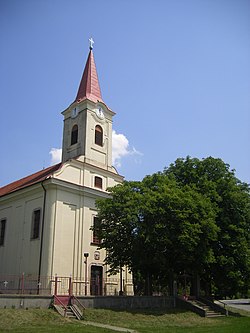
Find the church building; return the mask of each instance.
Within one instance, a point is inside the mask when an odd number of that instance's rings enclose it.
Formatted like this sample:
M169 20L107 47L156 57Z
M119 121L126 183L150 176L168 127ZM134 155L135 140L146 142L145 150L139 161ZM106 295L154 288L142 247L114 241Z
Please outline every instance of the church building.
M62 162L42 170L5 186L0 189L0 292L9 291L26 290L27 284L31 293L49 294L54 293L55 280L60 281L58 287L63 292L67 291L68 286L67 279L73 279L73 293L77 295L114 295L122 291L125 295L133 295L132 276L125 267L122 273L122 280L119 280L121 275L109 276L107 266L104 262L105 256L105 250L97 249L100 242L95 232L97 210L95 204L96 199L109 197L106 189L122 182L123 178L112 165L112 119L115 114L105 103L102 98L92 47L93 43L91 38L90 49L85 67L75 100L62 113L64 118L62 156Z

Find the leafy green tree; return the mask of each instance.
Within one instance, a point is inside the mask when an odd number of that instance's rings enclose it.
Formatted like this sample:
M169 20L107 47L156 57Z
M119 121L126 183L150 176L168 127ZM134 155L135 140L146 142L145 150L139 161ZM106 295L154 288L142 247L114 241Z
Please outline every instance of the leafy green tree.
M143 231L147 233L145 241L150 252L158 258L158 261L155 260L155 268L154 272L160 275L165 281L171 289L173 281L181 272L190 274L195 271L197 275L202 270L205 264L213 262L214 258L212 253L208 245L210 241L216 239L217 235L217 228L214 222L215 215L211 202L188 186L181 188L177 185L175 181L170 179L163 174L158 173L144 178L142 182L143 187L147 193L145 209L143 213L144 221ZM163 280L160 284L164 284Z
M224 163L221 159L217 159L210 157L201 160L194 158L187 157L186 159L179 159L167 169L165 169L164 174L175 179L180 186L184 187L188 185L204 196L210 199L216 213L216 225L218 228L218 236L216 240L210 243L211 249L216 259L204 269L203 281L206 282L204 288L207 294L211 294L212 290L220 296L235 296L239 293L245 295L250 287L250 204L249 186L236 178L234 170L230 170L229 165Z
M124 183L108 189L112 197L102 200L98 200L96 204L99 210L98 217L100 221L98 233L102 241L100 247L107 249L106 263L110 265L110 273L117 273L121 267L127 265L131 270L132 266L133 249L132 246L135 235L139 217L140 198L138 194L138 187L139 183L135 182L125 182Z
M207 294L214 292L221 296L233 296L238 293L245 294L249 288L250 266L249 239L250 219L249 186L239 181L234 174L222 160L210 157L202 160L188 157L184 159L179 159L163 171L146 177L140 182L126 182L110 189L110 198L96 202L99 212L100 226L99 235L103 240L101 247L107 250L106 262L110 265L110 273L118 272L124 265L128 266L133 273L138 291L142 291L142 284L144 285L143 292L150 295L157 284L170 289L175 279L182 275L192 276L197 279L200 275L203 288Z
M144 178L142 182L127 182L110 189L112 197L98 202L99 214L98 214L101 224L99 235L103 240L101 247L107 250L106 262L111 266L111 272L116 272L122 265L127 265L136 277L140 276L145 285L144 291L147 295L152 293L153 282L158 280L162 285L171 286L174 278L181 271L200 271L205 263L213 261L213 254L208 246L209 240L216 239L217 231L214 221L215 214L209 200L189 187L179 188L176 181L163 174L158 173Z

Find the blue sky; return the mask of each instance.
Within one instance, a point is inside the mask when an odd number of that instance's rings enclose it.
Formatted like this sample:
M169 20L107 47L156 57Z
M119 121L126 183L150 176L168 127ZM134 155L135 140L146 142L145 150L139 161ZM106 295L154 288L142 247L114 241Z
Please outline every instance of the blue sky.
M234 169L238 178L250 184L250 1L246 0L99 0L0 0L0 38L1 42L0 63L0 87L1 109L0 135L1 145L0 186L30 174L51 165L51 148L61 149L62 141L63 118L61 113L75 98L88 54L88 40L91 35L95 41L94 53L103 99L115 113L113 128L123 141L122 151L117 163L119 172L129 180L142 179L145 175L160 171L178 158L188 156L202 158L207 156L220 157Z

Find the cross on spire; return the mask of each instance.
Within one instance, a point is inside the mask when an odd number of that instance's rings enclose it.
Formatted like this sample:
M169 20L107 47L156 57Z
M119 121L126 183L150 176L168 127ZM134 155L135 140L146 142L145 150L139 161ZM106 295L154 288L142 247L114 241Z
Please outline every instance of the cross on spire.
M92 37L89 39L90 45L89 47L91 51L93 48L94 41Z
M90 49L87 61L84 70L80 84L75 102L79 102L85 100L83 99L88 99L96 103L98 101L102 101L101 92L98 79L97 72L94 59L94 55L92 51L93 45L94 42L92 38L89 39L90 45Z

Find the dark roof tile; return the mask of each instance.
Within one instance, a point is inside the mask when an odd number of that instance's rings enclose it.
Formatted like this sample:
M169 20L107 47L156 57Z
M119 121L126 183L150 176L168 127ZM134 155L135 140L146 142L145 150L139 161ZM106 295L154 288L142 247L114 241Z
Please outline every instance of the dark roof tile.
M39 171L33 174L19 180L13 182L7 185L0 188L0 197L1 197L7 194L14 192L18 190L29 186L36 183L40 182L44 180L50 176L56 171L60 169L62 163L60 163L55 165Z

